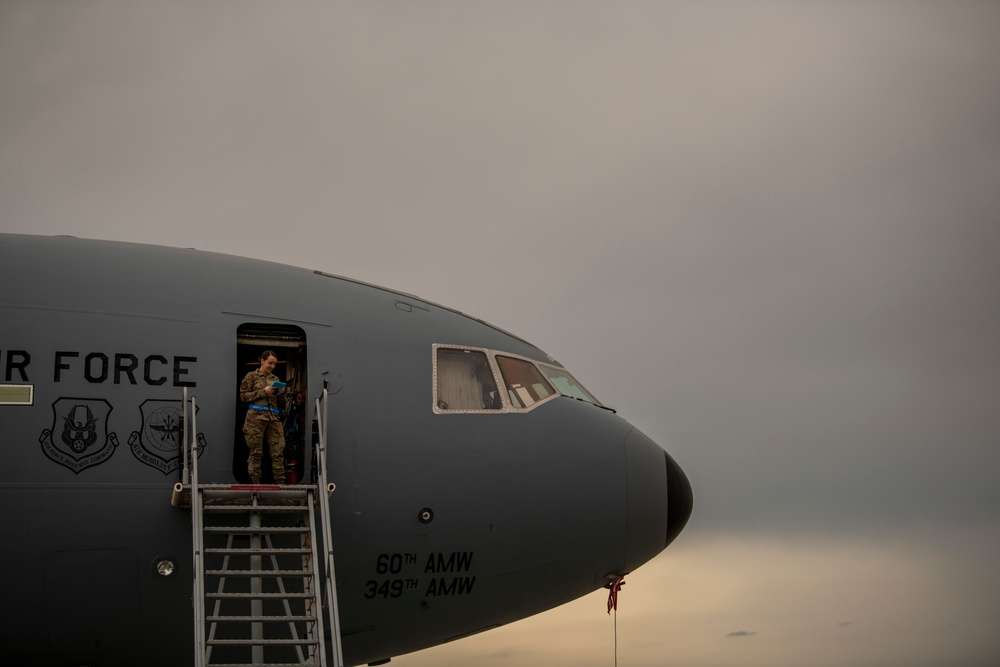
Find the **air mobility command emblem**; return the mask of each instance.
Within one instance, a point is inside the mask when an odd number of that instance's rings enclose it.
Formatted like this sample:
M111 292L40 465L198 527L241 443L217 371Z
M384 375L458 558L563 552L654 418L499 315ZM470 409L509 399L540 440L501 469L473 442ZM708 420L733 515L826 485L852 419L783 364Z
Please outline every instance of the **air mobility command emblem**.
M130 436L128 442L134 456L141 462L160 471L166 475L182 466L180 446L183 438L183 425L181 401L176 400L148 399L139 406L142 417L142 425L140 431L134 431ZM200 457L205 445L205 439L203 433L197 433L197 452Z
M47 458L79 474L82 470L105 463L114 453L118 443L116 434L108 431L108 420L112 407L105 399L63 397L53 402L54 419L52 429L44 429L38 439Z

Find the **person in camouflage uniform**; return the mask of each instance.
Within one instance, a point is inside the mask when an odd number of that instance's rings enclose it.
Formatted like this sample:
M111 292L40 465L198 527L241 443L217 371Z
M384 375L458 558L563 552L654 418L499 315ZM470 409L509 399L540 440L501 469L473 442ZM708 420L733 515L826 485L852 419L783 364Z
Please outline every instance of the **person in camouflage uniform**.
M261 480L261 459L264 440L268 443L275 483L285 485L283 424L280 419L280 411L277 405L277 397L285 390L272 387L272 382L281 382L272 372L277 363L277 358L273 351L267 350L260 355L260 368L247 374L242 381L239 392L241 401L249 404L244 424L243 431L249 451L248 468L252 483L259 484Z

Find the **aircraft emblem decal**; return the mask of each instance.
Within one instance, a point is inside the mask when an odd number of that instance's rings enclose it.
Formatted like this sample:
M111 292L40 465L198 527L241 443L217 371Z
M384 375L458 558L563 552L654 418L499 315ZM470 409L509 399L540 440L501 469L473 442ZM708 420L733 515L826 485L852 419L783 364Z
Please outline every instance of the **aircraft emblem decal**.
M141 462L160 471L165 475L178 469L182 463L180 456L180 445L183 435L181 402L177 400L148 399L139 406L142 417L142 425L140 431L133 431L129 438L128 443L134 456ZM197 454L201 455L206 445L204 433L197 433Z
M53 402L53 429L44 429L38 439L47 458L79 474L82 470L105 463L114 453L119 443L116 434L107 430L108 417L113 407L104 399L62 397Z

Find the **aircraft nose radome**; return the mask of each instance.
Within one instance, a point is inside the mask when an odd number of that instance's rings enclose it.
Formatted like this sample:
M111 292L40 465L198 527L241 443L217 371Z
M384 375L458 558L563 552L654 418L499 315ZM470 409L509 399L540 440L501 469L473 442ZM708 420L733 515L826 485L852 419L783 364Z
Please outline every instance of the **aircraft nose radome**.
M631 571L663 550L681 531L689 518L693 504L693 496L689 482L683 471L662 448L638 430L633 429L626 438L625 445L626 465L626 540L625 571Z
M663 451L666 463L668 491L668 514L665 546L669 545L677 536L685 526L691 514L693 507L693 492L689 481L684 472L668 453Z

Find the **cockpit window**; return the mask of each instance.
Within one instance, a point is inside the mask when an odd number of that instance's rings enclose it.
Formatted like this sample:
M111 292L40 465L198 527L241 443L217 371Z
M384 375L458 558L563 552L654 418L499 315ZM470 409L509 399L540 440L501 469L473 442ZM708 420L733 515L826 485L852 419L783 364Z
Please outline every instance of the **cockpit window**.
M591 394L566 370L557 366L538 362L529 358L493 350L455 345L433 344L433 384L434 388L433 411L439 414L476 413L487 414L501 414L530 411L559 394L605 407Z
M436 408L441 411L484 411L501 410L503 406L490 363L485 353L478 350L441 347L436 349L435 378L436 384Z
M539 368L557 389L563 395L585 401L603 407L601 403L580 384L569 372L562 368L543 364L539 364Z
M518 408L527 408L549 397L554 396L556 392L534 364L525 360L506 356L496 355L496 360L505 383L507 394L513 407Z

